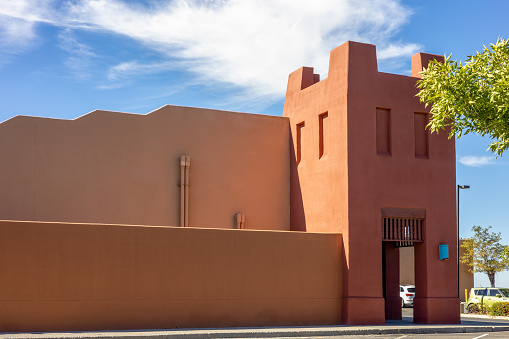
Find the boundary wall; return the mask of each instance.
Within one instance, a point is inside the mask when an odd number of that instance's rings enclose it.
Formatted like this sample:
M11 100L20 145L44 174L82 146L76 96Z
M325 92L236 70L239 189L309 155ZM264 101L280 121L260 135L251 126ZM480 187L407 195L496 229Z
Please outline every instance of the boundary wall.
M329 325L341 323L342 274L342 235L337 233L317 233L140 226L13 221L0 221L0 332L20 332L136 329L307 325Z

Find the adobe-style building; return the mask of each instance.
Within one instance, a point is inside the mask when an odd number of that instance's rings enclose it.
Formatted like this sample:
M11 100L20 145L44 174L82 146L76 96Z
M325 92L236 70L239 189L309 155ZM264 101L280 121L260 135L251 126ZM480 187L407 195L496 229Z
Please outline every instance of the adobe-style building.
M416 297L414 303L414 321L420 323L460 323L459 302L457 293L455 191L455 146L445 133L431 134L425 129L429 111L418 101L415 83L429 59L441 57L420 53L412 58L412 77L378 72L375 46L348 41L331 52L328 78L321 80L306 66L290 74L283 116L279 117L172 106L166 106L145 115L95 111L72 121L18 116L0 124L0 256L0 331L84 330L103 329L285 325L382 324L387 319L401 319L399 292L399 247L414 246ZM441 261L438 245L448 245L448 259Z

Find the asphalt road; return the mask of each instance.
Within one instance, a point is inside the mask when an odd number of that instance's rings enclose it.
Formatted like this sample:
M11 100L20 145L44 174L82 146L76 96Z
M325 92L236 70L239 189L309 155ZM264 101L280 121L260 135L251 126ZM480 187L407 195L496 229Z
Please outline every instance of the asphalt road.
M344 339L352 338L395 339L412 339L429 338L474 339L498 339L502 338L509 339L509 332L479 332L477 333L455 333L433 334L410 334L372 335L354 335L322 337L301 337L298 339ZM472 317L462 317L462 324L469 324L482 326L488 323L491 324L509 325L509 320L496 320L488 318ZM403 308L402 311L403 320L398 322L413 322L413 308ZM277 339L291 339L282 337Z
M249 339L269 338L276 339L324 339L365 338L382 339L386 338L395 339L434 338L484 339L509 338L509 320L504 317L492 317L473 315L463 315L461 324L451 325L435 325L413 324L413 308L406 308L402 309L403 320L387 320L385 325L375 326L321 326L314 328L286 327L280 328L212 329L154 330L124 331L54 333L26 333L0 334L0 339L26 338L83 339L120 339L124 338L135 339L158 339L169 338L194 339L227 338L232 339L236 338ZM380 334L382 333L398 333L396 334Z
M440 338L463 339L492 339L509 338L509 334L506 332L490 332L488 333L464 333L456 334L452 333L444 334L427 334L403 335L399 334L395 335L369 335L347 336L321 337L301 337L298 339L343 339L356 338L391 339L410 339L433 338ZM289 338L278 338L281 339L291 339Z

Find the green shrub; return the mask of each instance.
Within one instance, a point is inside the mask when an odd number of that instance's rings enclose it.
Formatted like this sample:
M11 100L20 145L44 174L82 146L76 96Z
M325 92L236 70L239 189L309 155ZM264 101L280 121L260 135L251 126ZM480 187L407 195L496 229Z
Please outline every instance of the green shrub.
M487 312L490 316L509 316L509 302L496 302L486 308Z

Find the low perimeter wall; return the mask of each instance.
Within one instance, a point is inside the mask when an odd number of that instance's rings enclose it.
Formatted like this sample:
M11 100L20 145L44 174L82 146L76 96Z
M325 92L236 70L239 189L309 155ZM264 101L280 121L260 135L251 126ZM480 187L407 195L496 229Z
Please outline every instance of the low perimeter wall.
M342 240L340 234L321 234L290 232L109 225L0 221L0 332L126 329L217 327L283 325L319 325L340 323L342 283Z

